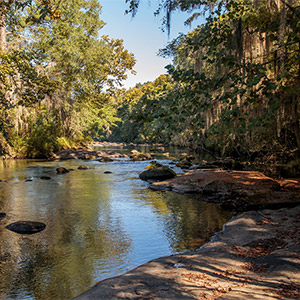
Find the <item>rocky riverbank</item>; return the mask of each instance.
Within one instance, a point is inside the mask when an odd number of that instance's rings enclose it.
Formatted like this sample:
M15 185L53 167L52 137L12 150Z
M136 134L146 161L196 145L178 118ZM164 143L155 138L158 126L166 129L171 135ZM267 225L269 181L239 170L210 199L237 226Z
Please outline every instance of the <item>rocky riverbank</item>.
M300 205L292 209L285 208L278 210L251 211L234 218L225 225L223 231L217 234L209 244L194 252L155 259L123 275L101 281L88 291L75 299L80 300L103 299L107 300L120 299L195 299L250 300L259 299L263 300L274 299L300 299L300 239L299 235L300 225Z
M218 169L204 169L202 170L192 170L183 175L164 181L152 183L150 187L157 190L170 190L183 193L194 193L203 195L203 200L211 202L219 203L224 207L238 211L245 211L250 209L273 208L291 206L300 204L300 179L286 179L276 180L266 176L263 173L255 171L237 171Z
M100 160L102 157L104 161L106 157L110 159L128 157L126 154L121 153L113 151L106 151L94 150L90 148L79 148L77 149L69 149L63 150L53 154L52 155L49 159L50 160L66 160L73 159L94 160Z
M217 234L212 241L197 251L160 258L149 262L123 275L101 281L88 291L75 299L79 300L102 299L179 299L220 299L224 300L257 299L265 300L272 299L300 299L300 204L299 199L300 179L282 180L274 180L259 172L247 171L227 171L219 169L217 170L194 170L172 179L150 184L151 188L162 190L171 190L179 192L202 194L209 201L217 202L241 210L262 206L293 206L293 208L282 208L278 210L249 211L234 218L225 225L223 231Z

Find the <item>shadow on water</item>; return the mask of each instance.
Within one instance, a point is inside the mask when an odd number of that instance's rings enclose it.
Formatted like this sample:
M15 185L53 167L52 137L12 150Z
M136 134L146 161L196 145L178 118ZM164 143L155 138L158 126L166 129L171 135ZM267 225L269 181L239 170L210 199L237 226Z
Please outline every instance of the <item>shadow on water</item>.
M84 161L73 160L61 162L31 161L10 161L4 166L0 166L0 179L8 181L0 182L0 212L5 212L7 217L0 219L0 299L69 299L83 292L100 280L123 273L152 259L188 249L195 249L207 242L214 232L220 230L223 224L230 216L215 205L206 203L192 197L168 192L156 192L148 189L146 184L138 179L138 175L149 162L132 162L121 160L110 163L100 163L96 161ZM34 235L20 235L4 228L7 224L20 220L40 221L46 223L46 230ZM75 169L66 175L57 175L55 169L60 166ZM93 168L88 170L77 170L81 163ZM49 176L50 180L43 180L40 176ZM110 174L103 173L110 170Z

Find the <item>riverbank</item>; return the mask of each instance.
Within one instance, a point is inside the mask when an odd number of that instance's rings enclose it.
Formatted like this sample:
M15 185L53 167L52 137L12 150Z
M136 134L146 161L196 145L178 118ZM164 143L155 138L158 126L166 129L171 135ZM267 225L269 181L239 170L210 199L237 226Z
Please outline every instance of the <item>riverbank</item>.
M79 300L104 299L181 299L220 299L224 300L245 299L259 299L263 300L274 299L300 299L300 238L299 234L300 226L300 205L292 209L284 208L276 210L251 211L236 217L226 224L223 231L217 234L209 244L194 252L159 258L149 262L123 275L101 281L88 291L75 299Z

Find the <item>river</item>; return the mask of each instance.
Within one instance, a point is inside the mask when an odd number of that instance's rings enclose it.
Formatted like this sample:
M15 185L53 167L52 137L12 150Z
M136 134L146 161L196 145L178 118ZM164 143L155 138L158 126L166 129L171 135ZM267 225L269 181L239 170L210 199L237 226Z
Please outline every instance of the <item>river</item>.
M82 293L102 279L121 274L152 259L190 249L195 249L206 243L215 232L220 230L223 225L232 215L222 210L217 205L204 202L194 195L189 196L170 192L152 191L145 182L141 181L138 176L150 162L133 162L126 159L119 159L108 163L74 160L52 162L48 161L13 160L0 163L0 210L8 215L0 220L0 299L13 299L70 299ZM43 221L46 225L45 231L32 235L22 235L6 230L5 225L20 220ZM67 174L56 175L57 166L75 170ZM78 166L83 164L92 168L88 170L77 170ZM50 176L51 180L42 180L40 176ZM169 160L163 159L158 162L166 164ZM112 173L105 174L106 170Z

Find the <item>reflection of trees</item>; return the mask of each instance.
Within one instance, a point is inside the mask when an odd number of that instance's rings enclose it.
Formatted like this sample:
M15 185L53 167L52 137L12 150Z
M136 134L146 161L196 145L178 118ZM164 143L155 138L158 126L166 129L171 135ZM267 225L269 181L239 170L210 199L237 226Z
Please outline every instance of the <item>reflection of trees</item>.
M100 184L103 180L102 175L93 170L89 171L75 171L63 176L56 176L54 167L50 169L46 167L44 171L54 178L50 181L43 181L36 179L29 183L23 181L16 184L7 184L5 188L7 194L14 195L13 205L9 204L8 213L14 218L39 220L47 224L46 230L38 234L29 236L19 235L4 229L0 228L0 291L6 291L6 298L18 298L26 296L38 299L69 299L83 292L101 278L101 270L109 270L124 263L131 246L130 241L124 232L120 221L112 215L110 205L110 185ZM23 169L25 177L41 170ZM9 202L9 198L3 197L2 202Z
M155 208L155 212L161 215L164 225L166 235L174 252L179 252L188 249L196 249L205 243L209 241L213 234L221 229L223 225L231 216L231 214L223 211L218 205L211 203L207 203L203 201L196 196L179 194L171 192L160 192L148 190L144 192L149 194L147 198L148 204Z

